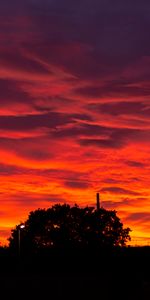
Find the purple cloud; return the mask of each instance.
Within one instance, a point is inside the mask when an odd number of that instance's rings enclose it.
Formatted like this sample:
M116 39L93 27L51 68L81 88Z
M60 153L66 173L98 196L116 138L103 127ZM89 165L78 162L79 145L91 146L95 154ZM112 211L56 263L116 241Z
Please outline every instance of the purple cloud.
M143 163L138 161L125 161L126 164L131 167L139 168L143 168L147 165Z
M125 218L129 221L133 221L141 223L141 220L144 224L144 222L148 222L149 224L150 217L150 213L148 212L137 212L129 214L127 218Z
M90 186L91 185L87 182L78 181L74 180L75 181L71 180L68 180L64 182L64 185L69 188L74 189L88 189Z
M92 104L91 103L90 108L105 114L116 116L122 115L141 116L145 117L145 118L150 116L150 108L149 104L145 102L145 103L137 101L126 101L122 102L112 102L100 104ZM124 91L122 88L122 92L124 96ZM142 96L144 92L142 89ZM150 91L148 92L149 94L150 92ZM137 92L137 87L136 90ZM138 94L139 96L139 91ZM130 92L129 94L131 95Z
M101 189L101 192L106 193L108 192L111 193L118 195L122 195L126 194L136 196L141 194L138 192L136 192L132 190L130 190L120 187L110 186L112 187L105 187Z

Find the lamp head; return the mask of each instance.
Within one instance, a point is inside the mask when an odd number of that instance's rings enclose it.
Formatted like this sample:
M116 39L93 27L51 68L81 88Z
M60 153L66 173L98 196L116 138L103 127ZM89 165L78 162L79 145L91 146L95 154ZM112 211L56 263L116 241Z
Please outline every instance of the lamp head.
M25 228L25 226L26 225L22 224L19 226L21 229Z

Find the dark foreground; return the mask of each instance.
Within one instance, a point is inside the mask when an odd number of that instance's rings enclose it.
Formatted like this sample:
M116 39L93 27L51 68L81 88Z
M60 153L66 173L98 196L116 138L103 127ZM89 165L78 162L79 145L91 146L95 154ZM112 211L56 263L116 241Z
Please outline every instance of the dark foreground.
M68 299L72 300L77 299L100 299L125 299L130 300L139 299L141 300L150 299L150 252L149 248L131 248L117 251L102 251L98 253L93 251L83 252L54 253L23 257L19 259L13 255L7 254L1 255L0 284L0 291L1 299Z

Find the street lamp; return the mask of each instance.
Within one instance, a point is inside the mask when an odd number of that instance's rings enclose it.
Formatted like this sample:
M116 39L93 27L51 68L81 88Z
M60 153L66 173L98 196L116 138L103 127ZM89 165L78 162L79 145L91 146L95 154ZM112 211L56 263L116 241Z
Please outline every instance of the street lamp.
M21 230L26 227L25 226L24 224L20 224L18 227L18 253L20 258L20 255L21 251L20 253L21 247L20 248L21 244L21 242L20 244L21 238Z

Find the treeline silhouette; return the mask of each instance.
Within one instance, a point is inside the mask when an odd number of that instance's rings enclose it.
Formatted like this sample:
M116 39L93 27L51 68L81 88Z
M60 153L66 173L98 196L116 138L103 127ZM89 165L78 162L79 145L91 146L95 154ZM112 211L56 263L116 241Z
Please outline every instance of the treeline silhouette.
M66 299L106 299L149 299L150 292L149 288L150 278L150 247L128 247L127 244L130 239L130 228L125 228L117 215L116 211L110 211L103 208L96 209L92 207L87 207L81 208L76 205L71 207L67 204L58 204L46 209L40 209L30 212L28 217L24 224L20 223L12 230L9 240L9 246L4 248L0 247L0 282L2 290L5 285L9 286L7 295L12 296L12 290L15 296L19 290L22 299L44 299L59 299L63 297Z
M25 269L29 263L33 270L42 269L54 272L60 272L64 271L69 272L83 271L89 272L97 268L102 268L103 262L111 260L109 264L115 260L111 256L118 253L119 249L124 247L130 239L130 228L124 228L122 223L117 215L116 211L106 210L103 208L96 208L87 206L82 208L77 205L71 206L67 204L57 204L47 209L39 209L30 212L27 219L24 224L20 223L11 231L11 235L9 239L9 245L6 250L8 258L17 265L21 262Z
M30 212L26 221L17 225L11 232L9 239L9 246L1 250L1 254L7 258L7 260L17 265L21 264L25 266L30 265L33 270L37 270L44 269L48 271L57 272L97 272L107 269L114 270L118 267L127 270L131 264L135 270L142 269L148 265L148 257L150 253L150 247L130 247L126 245L130 239L130 228L124 228L123 224L117 215L116 210L107 210L103 208L87 207L80 207L77 205L71 206L67 204L57 204L47 209L39 209Z
M9 239L9 248L17 252L18 244L22 255L29 253L47 252L52 249L64 251L65 250L79 250L92 248L96 249L117 247L118 246L125 246L130 239L130 228L123 228L123 225L120 220L115 211L102 208L96 209L93 207L86 207L82 208L77 205L71 207L67 204L59 205L61 204L57 204L47 209L39 209L30 212L27 220L22 224L17 225L12 231L11 236Z

